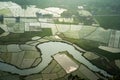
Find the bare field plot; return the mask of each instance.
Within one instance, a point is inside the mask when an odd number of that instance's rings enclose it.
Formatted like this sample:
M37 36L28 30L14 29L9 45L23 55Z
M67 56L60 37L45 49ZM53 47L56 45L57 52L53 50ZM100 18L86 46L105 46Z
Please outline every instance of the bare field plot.
M78 69L79 66L73 61L72 62L72 58L71 60L66 54L59 54L61 53L54 55L53 57L61 66L66 72L66 73L70 73Z

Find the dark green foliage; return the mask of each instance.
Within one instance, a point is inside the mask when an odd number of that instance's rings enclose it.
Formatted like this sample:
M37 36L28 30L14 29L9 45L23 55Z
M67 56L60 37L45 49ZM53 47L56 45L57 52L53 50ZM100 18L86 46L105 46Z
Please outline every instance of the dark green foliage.
M4 31L4 30L0 28L0 33L1 35Z
M118 30L116 29L120 30L120 16L111 16L107 15L109 16L95 16L95 17L100 24L100 26L101 26L107 29L114 29Z
M6 75L8 76L4 76L0 77L0 80L22 80L18 77L20 76L14 75L15 76L11 75Z
M71 10L67 11L65 11L60 15L63 17L67 18L71 18L72 16L77 14L77 11Z
M3 24L4 22L4 16L2 15L0 15L0 23Z
M43 28L42 31L31 31L23 33L11 33L7 36L3 37L0 38L0 44L10 44L11 43L22 44L26 42L31 40L32 37L37 36L44 37L45 36L49 36L53 33L51 33L51 29L45 28Z
M83 39L74 39L70 38L62 37L63 39L71 42L86 50L89 51L96 53L99 55L105 56L106 57L111 61L115 60L116 59L120 59L120 54L119 53L117 54L118 53L115 54L102 50L98 48L99 44L101 44L101 43L89 40Z
M81 79L78 75L73 75L71 74L69 75L67 80L83 80L85 79Z
M120 80L120 73L116 75L115 75L111 78L107 79L110 80Z

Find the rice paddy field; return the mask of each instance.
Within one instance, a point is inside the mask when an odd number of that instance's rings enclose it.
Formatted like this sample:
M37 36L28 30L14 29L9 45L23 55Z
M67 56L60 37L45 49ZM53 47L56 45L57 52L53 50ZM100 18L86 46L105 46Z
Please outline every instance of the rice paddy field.
M96 31L97 27L87 26L83 26L79 32L80 39L81 38L83 38L90 35L91 34L95 31Z
M110 29L106 30L100 27L98 27L95 31L88 36L84 37L84 39L86 39L100 42L104 43L108 43L110 37L111 31Z
M105 29L101 27L86 26L85 26L84 26L79 30L68 31L63 33L65 37L77 39L83 39L95 41L103 43L107 43L106 44L109 42L111 31L111 29Z
M63 33L64 35L65 36L70 38L79 39L80 38L79 35L79 30L74 30L76 31L68 31Z

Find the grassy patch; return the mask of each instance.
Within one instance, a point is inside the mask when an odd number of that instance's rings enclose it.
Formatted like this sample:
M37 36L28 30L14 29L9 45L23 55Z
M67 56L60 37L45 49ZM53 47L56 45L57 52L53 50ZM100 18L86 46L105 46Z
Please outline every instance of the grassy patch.
M31 40L32 37L36 36L45 37L43 36L48 36L52 35L51 29L47 28L43 28L42 31L31 31L23 33L11 33L7 36L3 37L0 38L0 44L10 44L14 43L18 44L22 44L26 42Z
M2 9L1 11L0 9L0 14L7 15L12 15L9 9Z

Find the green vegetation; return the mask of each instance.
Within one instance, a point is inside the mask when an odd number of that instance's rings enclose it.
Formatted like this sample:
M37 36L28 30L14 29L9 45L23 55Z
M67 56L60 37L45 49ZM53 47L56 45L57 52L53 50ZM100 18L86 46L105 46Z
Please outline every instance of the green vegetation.
M79 0L0 0L3 1L12 1L20 5L24 8L26 8L27 5L36 5L38 7L43 8L51 6L56 7L60 7L71 8L75 8L76 6L75 7L76 3L78 6L80 2Z
M62 24L73 25L78 25L78 23L74 21L72 22L59 22L58 20L54 20L54 23L57 24Z
M12 44L10 43L22 44L26 42L31 40L32 37L36 36L45 37L43 36L48 36L52 35L51 29L47 28L43 28L42 31L31 31L23 33L11 33L7 36L3 37L0 38L0 44Z
M24 59L35 59L39 57L39 55L40 57L39 52L35 51L25 51Z
M1 54L0 57L3 61L8 62L9 62L12 56L12 54L10 53L4 53L6 54Z
M119 74L112 76L114 77L107 79L110 80L120 80L120 73L118 73Z
M0 14L7 15L12 15L9 9L1 9L0 12Z
M85 8L93 13L93 14L98 15L112 15L115 14L113 15L120 14L120 9L119 11L120 4L120 0L115 0L117 1L111 0L84 0L83 3L84 4L86 4L86 7Z
M91 61L91 63L104 70L110 73L110 74L114 74L114 75L118 74L120 70L115 66L114 61L114 60L119 59L120 59L120 54L119 53L117 54L112 53L102 50L98 48L99 44L104 44L102 43L101 43L93 41L82 39L74 39L70 38L62 37L62 39L66 40L75 44L84 49L88 51L93 52L98 55L102 57ZM107 59L109 60L111 61L107 61Z
M79 34L80 38L84 38L89 36L97 30L97 27L87 26L84 27L83 26L79 32Z
M102 43L93 41L84 39L76 39L70 38L62 37L63 39L71 42L86 50L89 51L93 52L99 55L107 57L110 61L112 61L116 59L120 59L120 54L118 53L119 54L114 54L100 49L98 48L99 44L104 44Z
M94 60L90 61L93 62L91 63L102 69L113 75L115 75L119 73L120 72L119 68L115 66L114 61L110 61L110 62L106 60L108 59L103 58L99 58ZM108 67L109 67L109 68L108 69Z
M66 10L68 11L64 11L61 15L62 17L69 18L73 17L73 14L75 16L79 15L77 10Z
M94 19L91 17L80 16L79 19L83 24L84 22L84 25L93 25L91 24L95 23Z
M0 33L1 35L4 31L4 30L0 28Z
M95 27L97 28L93 31L90 32L92 33L88 33L87 36L84 37L84 39L86 39L100 42L107 43L109 42L110 34L111 34L111 30L106 30L100 27ZM90 30L92 29L87 29ZM83 29L83 31L84 31L84 30Z
M100 24L100 26L104 27L102 28L110 29L114 29L118 30L116 29L120 30L120 16L111 16L107 15L109 16L94 16Z

